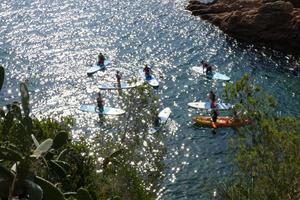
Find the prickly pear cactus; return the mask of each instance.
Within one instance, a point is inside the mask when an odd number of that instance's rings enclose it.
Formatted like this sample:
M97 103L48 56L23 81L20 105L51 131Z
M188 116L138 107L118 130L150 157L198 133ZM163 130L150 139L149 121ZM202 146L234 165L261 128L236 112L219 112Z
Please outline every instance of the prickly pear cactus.
M77 192L77 200L92 200L92 199L89 193L86 189L82 188L80 188Z
M4 160L15 161L15 162L23 160L22 159L22 155L18 152L12 149L5 147L1 147L0 145L0 160Z
M69 138L69 134L66 132L62 131L56 135L54 139L52 148L57 149L58 149L64 145L67 144Z
M54 185L50 182L40 177L36 177L34 182L36 183L42 188L43 192L43 200L65 200L63 193Z

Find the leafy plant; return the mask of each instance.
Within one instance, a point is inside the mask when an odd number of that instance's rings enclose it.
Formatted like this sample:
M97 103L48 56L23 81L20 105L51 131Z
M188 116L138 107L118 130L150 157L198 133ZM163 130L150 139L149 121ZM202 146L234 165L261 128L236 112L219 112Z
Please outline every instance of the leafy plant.
M0 198L6 198L10 200L17 196L24 199L35 200L65 199L64 195L56 185L37 175L47 176L49 179L58 180L50 174L58 174L58 176L63 177L67 176L67 171L70 167L67 162L60 160L63 153L72 150L72 145L69 140L69 134L65 131L67 127L65 124L60 124L54 121L40 121L30 117L29 100L29 96L27 87L25 83L21 83L20 88L21 94L22 110L17 102L7 106L8 111L5 113L2 109L0 123ZM0 66L0 77L1 89L4 79L4 68ZM79 153L73 156L80 156ZM40 139L36 139L37 134ZM49 136L55 139L47 138ZM42 139L42 143L38 141ZM85 195L89 193L85 191Z
M253 84L248 74L234 84L227 85L225 95L228 100L237 104L233 112L234 115L245 116L251 118L252 122L251 126L243 128L237 129L240 137L230 140L236 150L236 161L239 171L233 175L233 179L228 185L224 187L221 193L222 199L288 199L300 199L300 144L300 121L299 117L289 116L279 116L274 112L276 103L273 97L265 92L259 87Z

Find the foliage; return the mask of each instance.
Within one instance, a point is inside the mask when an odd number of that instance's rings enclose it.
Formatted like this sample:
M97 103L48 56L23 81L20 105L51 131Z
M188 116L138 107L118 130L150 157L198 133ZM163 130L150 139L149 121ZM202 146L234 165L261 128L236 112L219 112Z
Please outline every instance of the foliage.
M89 156L83 156L81 151L77 151L77 147L86 148L83 143L71 143L69 139L70 133L70 127L71 119L65 119L61 122L49 119L44 119L40 120L30 116L28 88L25 83L20 83L22 109L17 101L7 106L6 113L1 107L0 128L0 198L4 198L13 199L15 195L30 200L65 199L63 192L66 188L76 192L81 187L80 193L86 196L89 191L82 188L87 182L93 185L95 180L90 177L96 177L94 173L94 165ZM70 177L68 179L73 181L71 185L63 180L69 175L72 170L74 177L80 177L79 180L75 180ZM4 71L3 67L0 67L0 72L1 84L3 83ZM82 199L81 195L77 194L77 200ZM74 174L74 168L81 172ZM78 160L78 162L71 162L74 160ZM81 168L86 169L81 171Z
M240 134L239 140L233 141L234 144L237 144L237 150L236 159L239 170L235 175L233 181L226 187L222 193L222 199L300 199L300 193L300 119L297 117L285 117L276 115L274 109L276 104L273 98L267 94L260 88L252 84L248 75L246 75L239 81L226 87L225 94L228 100L238 103L232 114L242 115L251 118L252 124L248 127L237 130Z
M154 117L158 114L158 101L152 88L145 84L136 88L120 94L121 101L126 110L126 120L119 123L117 122L113 124L116 134L112 134L109 132L105 134L100 134L92 139L94 143L92 148L94 153L100 160L99 172L100 178L100 199L106 199L110 198L117 199L154 199L156 196L156 190L163 170L162 157L164 152L164 148L159 133L149 134L149 128L153 126Z
M70 134L73 123L72 118L63 118L60 122L51 118L38 119L30 115L29 95L26 83L20 83L21 103L15 102L6 106L6 110L0 108L0 198L11 199L15 196L36 200L59 199L79 200L98 199L152 199L156 197L155 190L163 169L162 160L164 149L158 134L154 135L147 133L158 111L158 102L152 89L148 85L143 85L126 93L120 93L120 98L127 109L126 123L118 126L113 131L118 130L119 137L108 138L103 133L95 134L94 143L87 143L84 137L76 141L71 141ZM4 78L4 68L0 67L0 72L3 70L3 80L1 72L0 82L2 85ZM96 174L96 165L98 170Z

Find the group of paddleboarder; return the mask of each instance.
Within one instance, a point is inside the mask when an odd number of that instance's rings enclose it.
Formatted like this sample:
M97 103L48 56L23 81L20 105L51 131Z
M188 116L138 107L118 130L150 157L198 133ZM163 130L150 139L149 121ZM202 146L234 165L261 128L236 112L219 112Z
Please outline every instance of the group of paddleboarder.
M216 122L219 114L217 109L216 96L214 92L212 91L210 91L208 97L210 102L211 116L212 124L215 129L216 127ZM201 62L203 69L204 72L204 69L207 76L212 76L213 74L213 66L203 60ZM100 92L99 91L97 98L97 107L99 111L100 115L103 111L104 105L104 101L102 97ZM145 78L146 80L150 80L151 78L151 69L146 63L143 70L143 71L145 74ZM120 88L121 88L121 80L122 76L120 72L118 71L116 71L116 75L115 75L117 82L117 87ZM103 65L105 60L105 58L103 54L101 52L98 56L98 60L97 65Z
M103 112L104 108L104 101L102 97L101 93L99 90L97 97L96 102L97 100L97 107L100 114ZM145 74L146 81L151 79L151 69L146 63L143 70L143 71ZM101 52L98 56L97 66L103 66L106 58L105 57ZM116 84L118 88L121 88L121 80L122 76L120 72L118 71L117 70L115 75L117 82Z
M216 124L219 113L217 107L216 96L214 92L212 91L210 91L208 95L208 98L210 102L211 116L212 126L213 128L217 128ZM204 72L204 69L207 76L212 76L213 74L213 66L203 60L201 62L203 69ZM100 116L103 112L104 110L104 101L100 92L98 92L98 95L96 100L97 102L97 106ZM151 78L151 69L146 63L143 70L143 71L145 75L145 79L148 80L152 79ZM120 88L121 88L121 80L122 76L120 72L118 71L116 71L116 75L115 75L117 82L117 87ZM98 65L104 65L105 57L101 52L98 56L97 66Z

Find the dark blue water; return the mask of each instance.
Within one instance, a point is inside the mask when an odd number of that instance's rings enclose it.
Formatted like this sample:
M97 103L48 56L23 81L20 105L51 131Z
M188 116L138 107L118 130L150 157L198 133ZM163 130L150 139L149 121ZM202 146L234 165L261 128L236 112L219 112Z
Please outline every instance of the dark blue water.
M2 0L0 6L0 63L5 66L7 74L4 88L0 94L0 104L19 100L18 83L28 77L36 91L31 94L31 103L33 112L37 117L46 116L74 116L76 120L74 135L98 130L97 116L79 111L78 108L81 103L94 103L97 88L97 84L114 79L114 70L120 70L124 77L131 78L146 63L153 65L155 73L160 76L161 85L157 92L160 99L161 108L168 106L173 110L172 119L167 125L165 145L168 151L165 160L167 166L159 194L160 199L212 199L217 184L223 181L232 170L231 155L227 150L227 139L235 135L231 129L218 130L217 134L213 135L210 129L192 126L191 117L196 111L187 109L187 103L196 100L205 100L208 91L212 89L220 96L224 87L223 82L204 79L191 71L191 67L197 66L202 59L216 65L218 71L231 77L233 81L239 79L244 73L248 73L267 90L278 98L279 104L278 110L284 114L298 115L300 108L299 78L277 69L284 68L292 68L300 62L286 55L268 50L260 50L239 43L229 38L215 27L197 18L191 16L184 8L186 0L109 0L67 1ZM97 74L91 78L87 78L86 69L95 62L98 52L104 52L109 55L112 62L111 69ZM107 104L118 106L114 93L105 93Z

